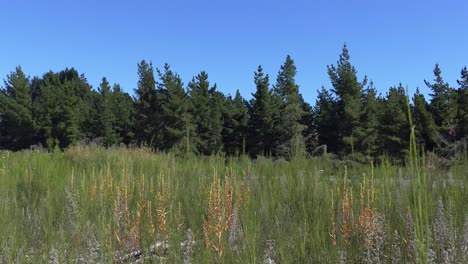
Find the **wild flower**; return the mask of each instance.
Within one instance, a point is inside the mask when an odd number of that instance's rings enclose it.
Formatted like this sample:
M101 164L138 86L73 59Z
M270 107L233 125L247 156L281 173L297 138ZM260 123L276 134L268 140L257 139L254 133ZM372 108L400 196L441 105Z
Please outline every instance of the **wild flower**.
M267 240L266 242L266 246L264 251L263 260L263 264L274 264L276 263L275 258L276 260L276 255L275 244L274 240Z
M452 229L448 223L445 211L443 202L441 198L438 199L435 221L433 225L434 239L433 239L436 257L440 263L454 263L455 246L455 242L451 230Z
M243 234L240 225L239 220L240 222L238 210L237 208L233 211L231 224L230 226L228 240L230 250L234 251L238 251L239 248L239 244Z
M58 264L59 262L58 250L54 248L52 248L49 252L48 256L49 254L48 263L50 264Z
M338 263L340 264L344 264L348 263L348 254L346 250L340 250L338 253Z
M407 246L407 258L410 262L414 262L415 261L416 253L416 239L415 234L414 221L411 212L409 208L407 208L406 212L405 223L406 239L404 240Z
M401 254L400 237L397 230L395 230L394 233L393 239L391 244L390 261L393 264L397 264L401 262Z
M463 262L468 263L468 212L465 216L464 222L462 239L461 246L461 257L463 261Z
M65 229L72 237L77 235L79 232L80 227L79 226L80 210L77 203L77 199L75 194L67 189L66 192L66 198L65 211L67 222L66 228Z
M331 230L330 235L332 240L332 244L335 246L337 245L337 241L336 224L336 218L334 204L334 194L332 190L331 195L331 207L330 205L331 211Z
M186 264L190 264L191 262L191 258L193 251L193 247L195 244L195 242L193 238L193 234L190 228L189 227L186 231L185 241L181 243L181 245L183 252L183 263Z
M224 237L226 232L229 228L232 220L232 187L230 177L225 177L224 187L221 185L220 180L215 170L215 172L209 193L207 214L203 224L203 229L206 247L211 250L216 257L220 259L223 254L224 250Z
M374 223L371 230L365 233L364 234L367 240L364 245L365 246L364 250L364 254L362 260L363 263L384 263L385 261L384 248L385 238L385 218L382 214L377 214L374 219ZM366 244L369 242L370 240L370 244Z
M354 235L355 229L353 206L353 200L352 191L348 191L347 182L347 174L345 169L345 173L343 189L341 209L342 217L341 229L341 233L344 244L348 246L350 243L351 237Z

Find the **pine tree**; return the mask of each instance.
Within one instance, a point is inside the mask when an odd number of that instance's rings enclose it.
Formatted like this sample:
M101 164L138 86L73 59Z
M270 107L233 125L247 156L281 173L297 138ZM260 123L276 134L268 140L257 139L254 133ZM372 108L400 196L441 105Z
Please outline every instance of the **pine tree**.
M134 141L134 134L133 132L134 122L133 118L135 115L134 103L132 98L129 94L124 92L118 84L114 84L112 92L112 97L113 113L116 118L115 119L114 127L117 134L119 138L119 142L123 143L127 145Z
M317 130L318 136L318 144L327 147L327 152L337 153L339 150L339 144L338 123L339 123L337 111L337 103L331 92L322 87L322 89L318 92L318 97L315 106L315 122Z
M366 85L367 77L360 83L357 78L357 72L350 62L350 56L346 45L344 45L339 59L336 66L332 65L327 67L328 73L333 87L332 91L336 96L336 110L337 118L341 121L337 124L338 136L338 149L344 150L344 153L354 152L354 146L359 143L356 133L356 129L360 126L361 110L361 100L363 96L363 87Z
M114 126L118 117L115 114L113 110L112 92L109 83L105 77L103 77L100 86L98 87L99 97L97 108L98 112L98 126L97 128L99 136L103 137L103 142L105 147L111 146L119 142L119 138Z
M377 99L377 92L374 86L372 80L370 84L363 92L361 103L361 111L359 125L355 129L354 133L356 138L356 152L366 154L368 159L376 156L377 150L375 142L376 142L378 135L378 120L377 116L379 107L379 102Z
M192 79L188 86L189 88L190 99L192 106L193 123L195 127L195 134L193 138L194 143L198 152L202 154L208 155L213 153L217 153L222 145L221 133L222 127L222 113L220 108L222 105L222 99L219 97L223 97L216 89L216 85L210 88L207 72L202 72Z
M249 107L249 150L252 156L263 155L275 155L274 149L276 148L278 140L278 134L277 123L279 119L279 111L277 102L269 88L269 76L264 74L261 66L259 66L255 75L256 92L252 94L253 98L250 100Z
M297 72L294 62L288 54L284 64L281 67L278 73L276 85L274 87L274 92L281 100L280 108L281 116L281 133L279 145L282 150L281 153L287 156L293 156L299 153L303 153L305 149L304 146L304 140L302 134L306 127L301 123L302 119L306 113L303 108L305 102L299 92L299 87L295 81L295 76Z
M431 83L425 80L427 87L431 89L432 93L430 94L431 98L430 105L429 103L430 110L434 118L435 123L438 127L439 132L447 139L452 138L454 131L453 125L455 121L456 110L456 106L455 91L443 79L441 75L441 71L438 64L436 64L433 72L435 77L434 79L434 83Z
M212 153L217 153L222 150L223 146L222 134L223 126L224 120L223 122L223 117L226 111L226 99L225 95L221 92L217 90L216 83L213 88L211 88L209 93L210 95L210 101L209 99L210 107L211 118L210 129L210 136L211 140L210 147Z
M456 132L457 138L464 138L468 136L468 71L467 67L464 67L461 72L461 79L457 81L460 87L457 91L457 105L456 126L457 127Z
M158 73L160 81L159 88L161 95L161 104L163 128L163 149L169 150L177 147L179 151L183 150L185 147L185 151L192 151L189 143L187 148L187 142L190 142L190 135L193 134L193 126L191 123L192 118L189 112L189 99L183 83L179 75L173 72L168 64L165 64L164 68L164 72L158 69Z
M92 90L84 74L80 74L76 69L72 68L67 68L57 73L61 84L65 84L71 88L67 92L74 100L75 105L73 105L77 121L78 130L77 139L86 137L89 134L93 133L87 125L89 122L89 118L92 114L94 106Z
M0 113L1 117L0 126L0 149L5 148L15 150L27 148L35 142L33 142L35 135L35 123L32 114L32 91L30 86L29 79L22 71L21 67L17 67L14 72L12 72L7 76L7 80L4 82L5 86L0 92Z
M379 117L379 135L377 143L379 149L382 153L391 157L402 158L409 144L410 127L408 117L408 109L406 93L402 85L400 83L399 87L391 87L386 97L383 101Z
M428 105L426 101L424 96L420 92L418 88L414 95L413 100L413 121L415 125L416 134L418 138L419 143L424 145L425 149L431 151L435 148L439 146L439 140L437 136L437 128L434 121L432 114L428 110Z
M135 90L136 95L135 104L135 133L136 139L139 144L146 144L154 148L160 148L161 146L162 137L160 95L157 93L153 67L151 62L149 63L143 60L138 65L138 74L139 78L138 82L138 86Z
M61 75L61 73L70 71L66 70L59 73L49 72L45 74L39 84L39 94L33 105L35 119L40 130L40 141L50 148L57 146L63 149L71 145L76 143L80 136L79 121L79 116L80 98L76 93L76 84L75 79L62 78L63 76L67 77L67 75Z
M318 141L318 138L315 121L314 110L312 106L308 103L304 101L303 101L301 105L302 110L304 114L299 122L299 123L305 127L305 128L302 132L302 136L304 141L306 153L310 155L312 155L314 150L317 145Z
M238 89L235 96L235 97L228 96L226 102L226 110L223 117L223 130L222 134L224 147L228 155L232 155L239 154L244 151L245 144L248 134L248 109L246 105L247 103L241 95Z

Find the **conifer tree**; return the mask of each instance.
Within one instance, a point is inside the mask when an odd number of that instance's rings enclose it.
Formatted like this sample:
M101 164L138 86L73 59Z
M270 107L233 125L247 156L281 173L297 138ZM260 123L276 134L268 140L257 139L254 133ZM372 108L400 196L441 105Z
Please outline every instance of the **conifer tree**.
M359 153L365 154L369 159L375 156L377 152L376 144L375 143L377 139L378 135L378 120L377 116L379 108L379 102L377 99L377 92L374 86L372 80L369 86L365 89L363 91L361 103L361 111L360 115L359 124L355 129L354 134L356 138L356 147L355 151Z
M119 138L119 143L123 143L127 145L134 141L133 126L134 122L133 117L135 116L134 103L132 97L127 93L123 92L122 88L118 84L114 84L112 92L112 97L113 113L116 118L115 119L114 128Z
M396 158L402 158L409 144L410 127L408 117L408 109L406 93L401 83L398 87L391 87L382 103L382 107L379 116L379 135L377 143L381 153Z
M423 94L420 93L419 88L414 95L413 100L413 117L416 133L419 143L424 145L425 149L431 151L435 148L439 146L439 140L437 136L437 128L434 121L432 114L428 110L428 105Z
M143 59L138 65L138 74L139 78L138 82L138 86L135 91L136 95L135 104L135 135L136 139L139 144L146 144L154 148L160 148L162 139L161 126L161 117L160 96L157 92L156 85L152 63L148 63Z
M158 73L160 81L159 88L161 96L161 104L163 127L163 139L162 148L169 150L176 147L180 150L187 148L187 142L190 142L190 134L193 134L193 126L191 123L192 118L189 112L189 100L187 92L185 91L183 82L179 75L171 70L167 62L164 66L164 72L158 69Z
M47 147L52 148L57 146L63 149L72 144L76 143L80 136L79 120L79 114L80 98L76 94L76 79L72 78L70 80L68 75L62 73L69 72L68 69L59 73L48 72L43 77L39 85L39 94L33 105L34 112L41 135L41 140Z
M431 83L425 80L425 83L429 89L430 88L432 93L430 94L431 98L429 106L435 122L437 126L440 133L447 139L453 138L454 132L454 125L456 113L456 99L455 91L443 79L441 75L441 71L437 63L433 71L434 75L434 83Z
M203 71L191 80L188 86L192 108L193 123L195 128L195 134L192 140L196 148L199 153L207 155L218 152L222 142L221 138L222 122L221 118L222 116L222 109L219 109L220 100L220 96L216 90L216 84L211 88L208 79L208 74Z
M254 79L256 86L256 91L252 94L253 98L249 101L249 149L252 156L263 155L275 155L274 149L277 147L278 137L277 123L279 119L279 111L277 102L274 98L272 93L269 88L269 76L264 74L262 66L258 66Z
M310 155L312 154L318 142L318 136L316 128L315 120L314 111L313 107L308 103L304 101L303 101L301 105L302 110L304 114L303 115L299 123L305 127L305 128L302 132L302 136L304 141L306 153Z
M247 103L238 90L237 91L235 97L228 96L226 100L226 110L223 117L223 130L222 134L225 151L229 155L239 154L244 151L245 145L247 139L248 125L248 109L246 105Z
M457 106L456 125L457 129L456 132L457 138L464 138L468 136L468 71L467 67L464 67L461 72L461 79L457 81L459 85L459 89L457 91Z
M32 113L32 91L30 86L29 79L24 73L20 67L16 67L15 71L7 75L7 80L3 82L5 86L0 91L0 132L0 149L4 148L16 150L27 148L35 142L33 142L35 135L35 124Z
M359 122L361 117L361 100L363 96L363 87L366 85L367 77L360 83L357 78L357 72L350 62L350 56L346 44L345 44L336 66L335 65L327 66L328 73L333 87L332 91L336 97L336 114L339 121L337 125L338 135L338 148L346 153L354 152L354 146L359 143L356 133L356 129L360 126Z
M318 144L327 147L327 152L337 153L339 150L339 144L338 123L339 123L337 111L337 103L331 92L322 87L322 88L318 93L318 97L315 106L315 122L317 130L318 136Z
M117 117L113 111L112 92L109 83L104 76L100 85L98 88L99 98L97 107L98 113L98 126L97 128L99 136L103 137L104 146L108 147L118 143L119 139L118 135L115 130L114 125L116 122Z
M306 113L303 108L304 104L304 100L299 92L299 87L295 81L295 76L297 72L294 62L288 54L284 63L281 67L278 73L276 85L274 87L275 94L281 99L280 110L281 116L280 125L281 134L279 139L280 141L281 154L289 156L293 156L299 153L303 153L305 149L304 146L304 139L302 134L306 127L301 123L302 119Z

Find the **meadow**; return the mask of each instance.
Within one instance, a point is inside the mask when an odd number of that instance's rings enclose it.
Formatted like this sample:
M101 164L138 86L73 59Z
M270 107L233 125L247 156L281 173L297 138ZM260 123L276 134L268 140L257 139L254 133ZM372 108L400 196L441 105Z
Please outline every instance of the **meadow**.
M385 160L376 165L347 162L324 158L295 158L289 161L260 158L253 160L246 156L227 158L223 156L178 156L153 152L143 148L115 148L71 147L65 151L41 152L37 151L5 152L0 155L0 263L289 263L468 263L468 163L466 158L454 161L450 167L438 167L436 157L413 157L400 166Z

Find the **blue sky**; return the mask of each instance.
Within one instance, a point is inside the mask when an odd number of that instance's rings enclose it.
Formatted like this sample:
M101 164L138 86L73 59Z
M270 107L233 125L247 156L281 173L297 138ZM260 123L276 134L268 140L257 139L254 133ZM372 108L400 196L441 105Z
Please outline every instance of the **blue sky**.
M361 78L365 75L372 79L379 92L385 93L389 87L404 83L413 92L417 86L427 94L423 79L432 80L434 64L439 63L445 80L455 87L462 67L468 65L468 24L466 19L467 1L404 1L400 0L386 1L294 1L253 1L206 1L150 1L136 0L28 1L4 1L1 5L0 26L0 75L2 79L19 64L28 75L40 75L49 70L58 71L68 67L75 67L80 73L84 73L93 87L97 87L104 75L112 83L120 83L124 90L132 92L137 82L137 64L141 59L151 60L155 67L162 67L166 61L182 76L185 83L202 70L208 72L211 83L217 83L221 92L233 94L238 88L244 97L249 98L254 91L253 74L259 64L263 65L273 84L277 73L287 54L292 56L298 69L297 82L306 101L314 104L317 90L324 86L331 87L326 71L327 65L336 63L344 42L349 48L352 62Z

